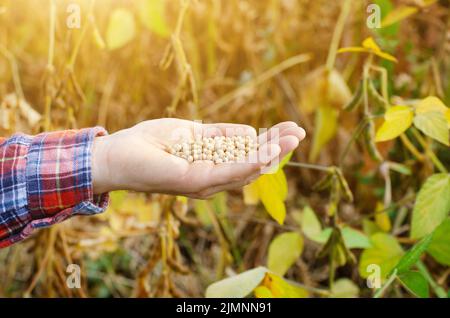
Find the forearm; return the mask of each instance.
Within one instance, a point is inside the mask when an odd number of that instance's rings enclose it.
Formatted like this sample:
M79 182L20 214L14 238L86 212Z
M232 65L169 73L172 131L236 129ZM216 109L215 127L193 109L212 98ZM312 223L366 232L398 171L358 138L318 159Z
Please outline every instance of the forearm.
M21 240L30 235L33 229L48 226L62 221L74 215L101 213L105 209L107 202L107 196L94 196L91 171L91 153L94 137L106 133L102 128L95 128L77 131L73 130L69 131L47 133L34 136L19 134L3 141L0 145L1 164L0 215L0 247L4 247Z

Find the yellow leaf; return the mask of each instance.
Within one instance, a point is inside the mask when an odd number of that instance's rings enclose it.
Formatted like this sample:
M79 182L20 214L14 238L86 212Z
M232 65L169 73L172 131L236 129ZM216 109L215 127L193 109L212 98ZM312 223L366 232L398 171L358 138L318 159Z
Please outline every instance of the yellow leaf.
M336 52L339 53L347 53L351 52L352 53L357 52L357 53L361 52L365 53L369 53L369 50L367 48L359 47L347 47L345 48L341 48Z
M263 175L255 181L258 191L258 195L267 211L279 224L283 224L286 214L286 210L284 202L287 186L285 177L284 173L281 169L275 174ZM282 173L283 177L278 176Z
M416 113L416 114L428 112L438 112L445 113L448 109L444 103L438 98L434 96L429 96L419 102L415 109Z
M378 130L376 134L375 141L380 142L390 140L395 138L400 135L410 127L413 121L413 113L411 109L407 106L394 106L389 108L385 114L385 120L381 127Z
M372 37L368 37L363 41L362 46L363 47L352 47L342 48L338 50L338 53L352 52L356 52L369 53L374 54L382 58L393 62L397 62L397 59L393 56L387 53L382 51L375 41L374 41Z
M122 47L134 38L135 34L135 23L133 15L129 10L125 9L115 9L112 13L109 19L106 36L106 41L109 49L112 50Z
M276 172L262 175L253 183L244 187L243 189L244 203L248 205L256 205L261 200L268 213L279 223L283 224L286 213L284 202L288 193L288 187L286 177L282 168L290 158L292 154L288 154L282 161L279 166L275 168Z
M321 105L328 105L333 106L338 109L340 109L345 105L349 103L352 98L352 93L345 80L341 74L336 70L333 69L328 76L327 88L328 98L326 102Z
M254 290L254 294L256 298L273 298L273 295L271 291L265 286L259 286Z
M281 169L276 172L276 173L272 174L264 175L261 177L271 179L271 181L270 181L273 185L273 190L277 192L279 197L282 201L286 200L288 192L288 189L287 180L283 170Z
M401 21L418 12L418 8L412 6L402 5L388 13L388 15L382 20L381 25L382 28L386 27Z
M333 138L336 132L338 116L338 111L334 108L327 106L320 106L316 113L315 120L315 129L312 148L309 157L309 161L315 161L323 147L325 145Z
M383 203L379 202L377 202L376 210L375 215L375 221L378 226L381 230L385 232L389 232L391 229L391 222L389 217L386 211L383 211L385 207ZM384 212L379 212L382 211Z
M272 294L274 298L306 298L310 295L305 289L290 283L285 280L281 277L273 273L268 272L265 277L263 281L262 285L269 289Z
M374 52L374 54L384 59L394 62L398 62L398 60L393 56L387 53L380 51L378 52Z
M274 238L271 243L269 247L268 256L268 268L275 273L283 276L287 271L296 261L300 256L303 250L303 238L299 233L295 232L287 232L279 235Z
M292 157L293 153L293 151L289 152L284 158L283 157L279 165L279 169L281 169L289 162Z
M365 39L362 44L363 48L365 48L376 52L380 52L381 50L380 48L373 39L372 37L369 37Z
M326 90L326 72L325 68L319 68L306 75L304 79L302 79L301 84L301 93L299 107L305 114L309 114L315 111L319 105L322 105L325 101L327 94L325 94Z
M170 35L170 31L166 21L165 12L167 1L165 0L141 0L137 2L138 6L138 9L142 23L150 30L161 37L166 38Z
M447 110L444 115L447 121L449 127L450 129L450 109L447 109Z
M243 191L244 203L247 205L257 205L259 201L258 188L255 182L253 183L252 183L243 187Z
M352 97L352 94L347 84L342 76L338 71L334 69L330 72L324 67L319 67L305 77L301 83L301 92L302 90L300 105L302 111L308 114L318 109L318 107L326 105L333 106L338 109L349 103Z

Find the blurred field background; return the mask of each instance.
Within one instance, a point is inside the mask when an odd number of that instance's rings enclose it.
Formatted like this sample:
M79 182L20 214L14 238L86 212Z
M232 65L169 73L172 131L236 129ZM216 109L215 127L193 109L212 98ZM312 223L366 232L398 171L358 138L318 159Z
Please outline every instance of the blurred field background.
M415 105L428 96L439 98L443 105L450 105L450 13L448 1L406 1L384 0L362 1L288 0L95 0L64 1L0 0L0 132L3 137L18 131L34 134L43 131L102 125L111 133L144 120L168 116L211 122L237 122L263 128L284 120L294 120L306 129L307 137L285 167L281 184L289 190L283 198L286 216L275 197L272 207L250 187L246 189L245 200L241 191L220 194L206 202L162 195L112 192L109 212L95 217L78 217L50 229L40 230L27 241L0 251L0 297L203 297L208 285L229 276L260 266L268 266L295 286L297 297L370 297L376 292L366 286L365 265L375 253L385 281L403 254L423 236L410 233L417 192L430 175L439 174L447 180L450 161L448 130L432 135L412 127L398 138L376 143L374 133L360 124L365 120L379 130L388 105ZM447 296L449 284L449 258L448 201L433 209L442 211L433 229L442 223L444 228L415 266L427 286L411 292L406 278L398 280L383 293L384 297ZM369 54L362 53L336 53L337 48L358 46L371 36L382 51L396 57L397 62L374 55L370 62L374 67L367 104L351 112L343 110L358 92ZM377 29L367 28L367 6L372 3L379 4L383 18L391 13L389 26ZM273 265L269 255L273 239L283 232L293 234L278 257L287 263ZM66 266L72 262L82 267L82 289L69 289L66 284ZM81 7L81 29L66 26L71 3ZM450 180L433 192L450 201ZM271 292L260 288L256 295L277 296L277 292L267 284L267 276L262 284Z

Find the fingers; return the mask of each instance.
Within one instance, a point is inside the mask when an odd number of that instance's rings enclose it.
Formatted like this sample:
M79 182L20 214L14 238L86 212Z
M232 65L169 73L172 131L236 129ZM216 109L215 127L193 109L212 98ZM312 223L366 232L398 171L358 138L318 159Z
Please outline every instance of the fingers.
M223 136L247 135L258 141L259 144L269 143L273 139L279 138L290 135L297 137L299 141L303 140L306 135L305 130L297 125L294 121L286 121L273 126L268 131L264 132L258 136L256 130L252 126L240 124L221 123L211 124L206 124L202 125L202 134L204 137Z
M258 143L262 144L268 142L273 138L278 138L284 135L286 130L299 128L297 124L294 122L289 121L287 122L283 122L275 125L269 129L261 133L258 137Z
M280 138L279 143L281 149L280 156L279 155L281 161L288 153L289 153L297 148L299 144L299 139L291 135L287 136L285 136Z
M191 164L188 172L179 183L182 184L186 183L190 185L191 195L206 196L219 192L240 187L255 179L262 173L267 171L268 165L276 165L290 152L294 150L305 137L305 131L293 122L283 122L274 126L268 131L256 138L256 131L253 127L246 125L218 123L220 124L208 124L202 125L202 135L205 137L211 137L219 135L233 136L234 135L248 135L260 141L260 146L258 150L249 154L245 162L216 164L210 161L199 161Z
M216 187L243 181L252 176L260 174L262 168L279 156L281 149L279 145L275 144L264 144L258 151L258 153L252 153L248 161L241 163L229 163L217 164L207 161L192 162L189 173L185 177L185 181L189 183L195 192L199 192L208 189L206 188Z
M221 184L216 186L210 187L198 193L198 198L207 198L211 196L216 193L229 190L237 189L242 187L254 181L261 175L261 166L256 172L252 174L241 180L236 181L229 183ZM299 139L295 136L290 135L281 137L279 141L280 151L279 155L274 158L275 160L272 159L270 166L274 166L278 165L281 160L290 152L294 150L299 144ZM265 151L265 149L262 150Z
M252 139L256 140L257 135L256 130L252 126L240 124L219 123L215 124L203 124L203 137L224 136L230 137L235 136L244 136L249 135Z
M214 185L220 185L244 180L250 176L259 172L261 168L268 164L279 156L281 149L279 145L273 144L265 144L256 152L254 152L249 155L248 162L240 163L222 164L216 165L216 168L212 170L211 175L212 179L216 181Z

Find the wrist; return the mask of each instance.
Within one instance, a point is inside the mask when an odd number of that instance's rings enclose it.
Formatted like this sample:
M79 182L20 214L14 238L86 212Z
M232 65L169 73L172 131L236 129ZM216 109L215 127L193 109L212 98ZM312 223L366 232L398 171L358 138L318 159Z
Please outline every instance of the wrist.
M109 156L109 142L110 136L99 136L94 139L92 150L92 157L91 155L92 164L91 168L93 189L94 194L99 194L108 192L114 190L111 183L110 172L111 170Z

